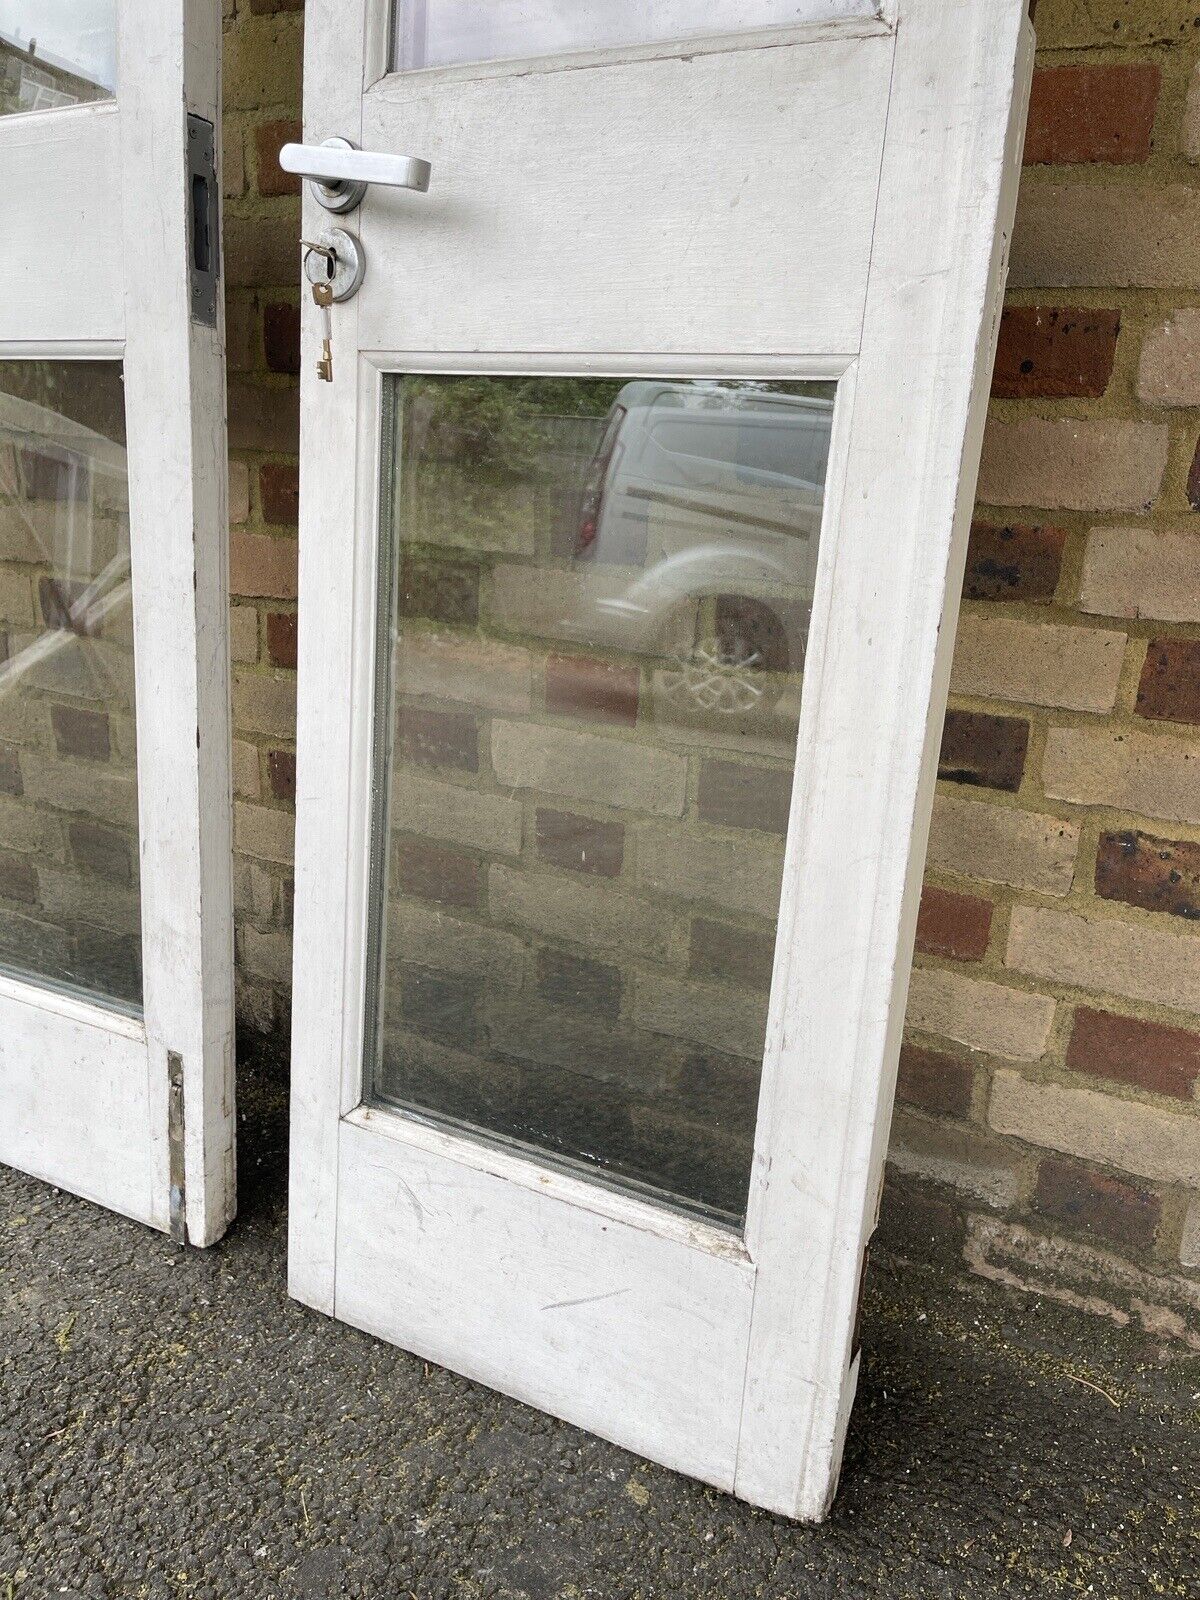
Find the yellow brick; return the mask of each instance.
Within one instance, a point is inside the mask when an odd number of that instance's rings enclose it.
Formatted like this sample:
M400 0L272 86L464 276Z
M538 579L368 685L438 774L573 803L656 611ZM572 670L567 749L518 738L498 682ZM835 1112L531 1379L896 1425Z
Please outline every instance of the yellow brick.
M1192 1114L1168 1112L1087 1089L1027 1081L1015 1072L1001 1071L995 1075L988 1122L998 1132L1154 1180L1200 1188L1200 1123Z
M1200 822L1200 742L1137 732L1116 732L1098 728L1050 728L1043 763L1043 786L1047 796L1079 804L1100 805L1170 820Z
M1081 580L1080 607L1087 612L1108 616L1137 618L1146 617L1169 622L1200 622L1200 531L1159 532L1141 527L1094 528L1088 536Z
M1185 308L1174 311L1168 320L1150 332L1143 344L1137 378L1138 397L1148 405L1179 406L1200 406L1200 308Z
M1064 895L1070 891L1079 839L1079 827L1055 817L1029 813L1012 806L1001 806L940 795L935 798L928 854L929 863L944 870L1053 895Z
M1049 623L1028 623L1011 619L988 619L966 614L959 620L950 690L954 693L1095 712L1109 711L1114 706L1127 635L1109 630L1065 627Z
M1189 934L1107 917L1092 920L1063 910L1019 905L1013 910L1005 960L1009 968L1056 983L1118 994L1200 1015L1200 931Z
M1013 288L1095 286L1167 288L1200 286L1200 253L1195 246L1200 233L1200 190L1182 184L1133 186L1126 183L1062 182L1027 172L1022 182L1011 259L1010 284Z
M1042 420L1034 418L1014 423L991 422L986 433L978 487L978 500L989 505L1111 512L1144 511L1158 498L1166 467L1169 434L1165 425L1119 421Z
M1056 1007L1052 998L965 976L945 969L915 968L911 976L906 1022L909 1028L950 1038L971 1048L1017 1060L1033 1061L1044 1055Z

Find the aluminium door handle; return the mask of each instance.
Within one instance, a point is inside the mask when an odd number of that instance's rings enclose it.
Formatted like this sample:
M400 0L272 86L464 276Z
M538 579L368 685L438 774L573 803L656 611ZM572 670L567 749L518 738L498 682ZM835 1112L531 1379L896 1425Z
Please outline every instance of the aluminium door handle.
M332 137L317 145L287 143L280 150L279 163L283 170L309 180L311 193L326 210L338 213L350 212L361 203L368 185L375 184L424 192L430 187L431 163L416 157L360 150L345 138Z

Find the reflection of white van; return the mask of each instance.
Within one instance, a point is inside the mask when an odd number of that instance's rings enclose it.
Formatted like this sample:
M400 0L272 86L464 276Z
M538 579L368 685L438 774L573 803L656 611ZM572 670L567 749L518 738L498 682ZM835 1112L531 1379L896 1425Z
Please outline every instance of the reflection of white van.
M678 694L713 712L745 712L777 698L784 681L779 675L802 669L811 603L833 403L832 397L788 394L750 383L642 381L628 383L618 395L583 483L575 543L576 569L594 569L594 597L577 623L597 643L641 655L668 659Z

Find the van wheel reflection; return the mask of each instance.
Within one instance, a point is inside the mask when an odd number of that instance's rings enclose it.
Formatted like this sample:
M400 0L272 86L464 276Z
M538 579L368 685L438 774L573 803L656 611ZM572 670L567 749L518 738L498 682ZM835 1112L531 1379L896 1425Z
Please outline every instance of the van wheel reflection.
M700 711L720 717L741 717L771 711L782 693L788 653L786 638L780 621L765 603L726 596L707 596L696 605L679 609L666 628L662 644L663 662L659 682L665 700L680 710Z
M729 715L753 713L763 702L766 688L761 654L742 640L730 641L713 636L700 640L688 654L673 652L662 678L663 691L673 703L683 703L710 712Z

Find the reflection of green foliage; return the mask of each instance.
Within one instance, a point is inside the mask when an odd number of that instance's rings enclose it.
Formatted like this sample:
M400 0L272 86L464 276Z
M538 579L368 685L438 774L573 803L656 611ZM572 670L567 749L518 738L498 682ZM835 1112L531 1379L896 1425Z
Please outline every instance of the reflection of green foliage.
M403 529L406 540L436 548L453 547L514 554L532 553L537 531L547 520L547 501L553 469L547 465L538 475L506 470L493 463L466 466L459 461L422 461L406 468L402 480L405 492Z
M538 472L545 443L543 417L603 418L623 385L618 380L550 377L411 377L406 380L406 454L428 461L452 461L459 466L486 467L505 477L527 476Z

